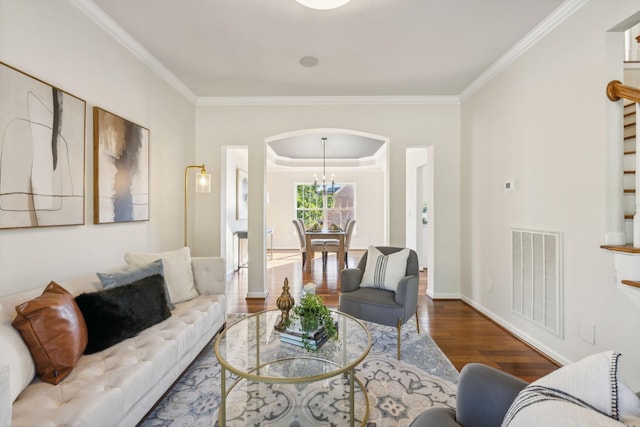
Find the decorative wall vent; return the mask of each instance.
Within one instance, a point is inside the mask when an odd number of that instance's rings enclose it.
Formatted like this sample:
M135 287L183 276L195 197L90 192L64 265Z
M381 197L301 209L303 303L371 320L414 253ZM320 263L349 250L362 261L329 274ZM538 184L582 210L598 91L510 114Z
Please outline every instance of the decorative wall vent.
M563 318L561 256L562 249L560 233L536 231L520 229L512 229L512 309L526 318L559 337L563 338Z

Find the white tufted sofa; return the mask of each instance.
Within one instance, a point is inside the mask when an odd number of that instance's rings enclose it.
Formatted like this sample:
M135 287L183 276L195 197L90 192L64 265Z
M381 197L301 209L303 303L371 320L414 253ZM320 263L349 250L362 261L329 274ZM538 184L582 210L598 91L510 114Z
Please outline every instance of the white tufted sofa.
M11 427L26 426L134 426L140 421L224 325L226 314L225 279L227 275L223 258L205 257L193 257L192 270L199 297L178 303L168 319L145 330L138 335L97 353L82 356L69 376L57 386L42 382L36 377L12 403L8 396L6 366L0 366L0 427L4 427L9 418ZM0 298L0 353L3 346L20 346L20 336L11 325L15 312L14 306L42 294L45 283L35 289ZM74 295L103 289L96 274L58 283ZM28 369L29 360L19 360ZM13 378L10 371L15 364L9 363L9 378ZM26 345L21 354L28 351Z

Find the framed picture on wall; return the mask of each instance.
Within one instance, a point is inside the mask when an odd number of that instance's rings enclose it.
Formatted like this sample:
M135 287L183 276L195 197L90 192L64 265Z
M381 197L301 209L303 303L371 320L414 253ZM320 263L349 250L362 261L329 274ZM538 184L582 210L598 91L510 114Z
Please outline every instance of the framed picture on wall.
M149 220L149 130L132 122L97 107L93 107L94 127L94 223L98 224Z
M236 219L247 219L248 215L248 175L246 171L240 169L236 169Z
M0 229L73 225L84 225L86 104L84 100L0 62Z

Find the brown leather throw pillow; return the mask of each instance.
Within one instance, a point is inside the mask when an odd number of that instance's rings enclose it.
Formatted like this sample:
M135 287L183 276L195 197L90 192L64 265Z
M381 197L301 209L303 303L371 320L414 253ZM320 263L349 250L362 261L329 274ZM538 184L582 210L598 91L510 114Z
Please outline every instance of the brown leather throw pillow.
M57 384L70 374L84 350L88 341L87 328L83 316L72 295L63 287L52 281L45 289L42 295L16 306L17 315L12 324L18 330L29 349L34 360L38 376L47 383Z

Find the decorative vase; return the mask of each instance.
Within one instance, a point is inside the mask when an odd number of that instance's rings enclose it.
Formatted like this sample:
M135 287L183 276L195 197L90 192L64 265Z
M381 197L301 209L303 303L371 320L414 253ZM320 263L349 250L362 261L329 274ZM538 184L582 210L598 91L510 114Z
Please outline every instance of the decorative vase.
M280 322L273 327L279 331L285 331L289 322L289 312L295 304L294 298L290 295L289 290L289 283L288 278L285 278L283 288L282 294L278 298L276 302L276 307L281 310L281 315Z

